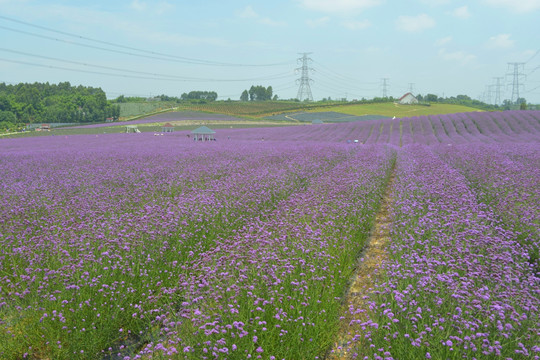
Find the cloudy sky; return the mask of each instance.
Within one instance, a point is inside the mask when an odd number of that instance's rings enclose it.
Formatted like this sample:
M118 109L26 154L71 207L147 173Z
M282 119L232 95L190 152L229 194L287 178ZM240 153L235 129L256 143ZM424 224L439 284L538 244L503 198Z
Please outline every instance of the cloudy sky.
M174 96L193 90L217 90L220 99L238 99L242 91L253 85L272 86L279 98L296 98L301 54L308 52L312 95L317 100L325 97L355 99L386 95L397 97L412 89L414 93L433 93L443 97L464 94L494 103L498 93L501 101L512 97L515 69L518 73L519 95L529 102L540 103L540 0L274 0L270 1L218 0L0 0L0 83L63 81L102 88L110 98L121 95L149 96L163 94ZM508 63L519 63L516 69Z

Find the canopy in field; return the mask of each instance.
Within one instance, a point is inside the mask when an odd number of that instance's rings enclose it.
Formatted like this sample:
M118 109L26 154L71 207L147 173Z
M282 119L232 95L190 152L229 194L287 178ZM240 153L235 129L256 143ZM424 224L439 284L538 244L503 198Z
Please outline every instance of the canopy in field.
M206 126L202 126L190 132L192 133L195 141L215 140L214 136L215 132L215 131L211 129Z

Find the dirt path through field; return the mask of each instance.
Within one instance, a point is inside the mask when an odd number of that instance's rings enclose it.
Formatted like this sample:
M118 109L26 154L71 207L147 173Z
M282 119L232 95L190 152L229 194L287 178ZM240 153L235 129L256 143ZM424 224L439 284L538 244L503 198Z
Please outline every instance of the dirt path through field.
M380 270L381 265L388 257L386 248L390 239L390 228L391 224L390 211L393 202L394 168L387 185L380 209L376 216L375 226L363 252L358 260L358 265L345 299L340 331L335 342L326 359L331 360L353 359L355 353L359 352L357 359L362 359L361 353L364 331L361 324L368 320L366 314L369 308L366 297L371 292Z

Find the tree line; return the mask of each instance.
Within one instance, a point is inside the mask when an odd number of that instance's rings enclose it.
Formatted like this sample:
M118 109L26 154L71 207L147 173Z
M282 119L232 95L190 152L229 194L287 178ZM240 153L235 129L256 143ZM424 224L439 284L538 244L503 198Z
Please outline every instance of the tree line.
M111 104L107 101L105 92L100 88L86 87L81 85L73 86L68 82L62 82L58 84L52 84L46 83L22 83L11 85L0 83L0 129L17 129L27 124L38 123L84 123L103 122L107 118L118 118L120 113L120 106Z
M217 92L213 91L191 91L188 93L182 93L180 97L170 96L164 94L152 97L153 98L137 97L129 97L121 95L112 101L115 103L141 102L154 101L161 101L181 103L181 102L204 103L209 102L216 101L218 96Z
M241 95L240 98L241 101L260 101L277 100L277 95L273 95L273 90L271 86L265 87L261 85L255 86L253 84L249 90L244 90Z

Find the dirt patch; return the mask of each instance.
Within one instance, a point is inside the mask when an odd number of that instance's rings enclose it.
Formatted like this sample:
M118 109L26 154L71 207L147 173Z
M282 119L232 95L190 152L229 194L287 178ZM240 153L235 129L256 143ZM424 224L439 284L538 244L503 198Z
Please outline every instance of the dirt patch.
M336 340L326 359L331 360L353 359L353 356L362 345L364 331L361 324L368 321L367 315L369 308L367 297L372 290L377 278L380 274L381 264L388 258L387 247L390 240L390 229L391 225L390 210L393 203L392 193L394 181L394 170L386 187L380 209L376 216L375 226L364 250L358 261L358 265L345 298L342 314L340 330Z

